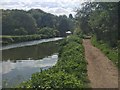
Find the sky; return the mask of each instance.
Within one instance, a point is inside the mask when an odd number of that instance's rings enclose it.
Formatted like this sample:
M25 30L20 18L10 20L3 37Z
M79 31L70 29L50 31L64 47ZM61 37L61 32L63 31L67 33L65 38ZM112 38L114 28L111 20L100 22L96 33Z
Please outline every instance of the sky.
M40 9L46 12L51 13L57 15L64 15L64 14L68 16L70 13L73 14L74 17L76 8L79 8L81 3L82 3L86 0L0 0L0 8L5 9L22 9L26 10L33 9Z

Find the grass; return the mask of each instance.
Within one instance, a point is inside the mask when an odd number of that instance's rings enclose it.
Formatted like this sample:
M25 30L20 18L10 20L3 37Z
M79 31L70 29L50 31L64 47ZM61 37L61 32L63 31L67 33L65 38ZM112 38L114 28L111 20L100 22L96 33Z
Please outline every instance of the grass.
M101 41L97 41L95 36L93 37L92 37L91 41L93 45L101 50L113 63L118 67L118 49L112 48L107 44Z
M63 40L61 44L60 44L59 57L57 64L51 68L50 68L47 70L46 70L39 72L33 74L30 80L26 81L22 83L17 87L22 88L39 88L46 89L48 88L53 89L58 88L62 89L73 88L81 89L79 88L85 88L89 87L88 82L89 84L89 81L87 77L87 63L84 56L84 47L82 45L82 39L79 38L79 37L71 35L64 40Z
M38 34L40 35L36 34L33 35L24 35L16 36L12 36L6 35L0 36L1 39L2 37L2 44L5 45L13 43L22 42L27 41L36 40L48 38L52 38L46 35L45 35Z

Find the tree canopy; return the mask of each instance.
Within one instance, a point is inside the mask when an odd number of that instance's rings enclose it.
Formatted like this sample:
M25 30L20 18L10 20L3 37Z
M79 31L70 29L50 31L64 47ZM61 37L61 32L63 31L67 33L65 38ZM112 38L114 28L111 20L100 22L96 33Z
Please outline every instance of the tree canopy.
M26 13L27 12L20 10L22 11L18 10L14 10L10 11L11 10L5 10L7 11L3 11L2 24L3 28L2 29L3 34L9 34L7 35L15 34L15 29L17 29L24 28L27 33L30 34L35 33L36 25L34 18L30 15Z
M65 32L69 30L73 31L74 26L72 14L70 14L70 17L65 16L67 15L58 16L48 13L45 12L39 9L33 9L26 11L22 10L18 10L16 9L14 10L2 10L3 14L2 12L2 26L3 24L2 30L2 34L5 35L23 35L34 34L40 34L40 32L38 33L38 31L39 29L46 30L46 29L41 29L47 27L48 30L52 31L48 28L53 28L52 30L55 30L55 33L57 29L57 32L61 32L58 34L61 36L66 36L66 33Z
M76 18L79 22L80 23L80 27L83 33L88 34L92 33L96 35L97 39L97 40L101 40L107 42L110 46L114 47L117 46L118 36L118 3L116 2L112 3L110 2L86 2L88 3L84 3L82 9L78 10L77 13Z

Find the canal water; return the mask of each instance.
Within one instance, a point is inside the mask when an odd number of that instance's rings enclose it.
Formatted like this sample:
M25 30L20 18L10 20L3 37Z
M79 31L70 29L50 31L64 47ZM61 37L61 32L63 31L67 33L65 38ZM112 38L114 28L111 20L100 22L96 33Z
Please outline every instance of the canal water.
M24 42L16 44L9 45L2 48L1 47L2 53L2 61L0 61L0 67L2 67L2 70L0 70L0 75L2 75L2 87L5 88L13 88L17 85L24 81L29 80L32 74L36 72L40 72L41 69L44 70L49 68L53 66L57 63L58 57L59 44L62 38L54 38L50 39L36 40L34 41Z

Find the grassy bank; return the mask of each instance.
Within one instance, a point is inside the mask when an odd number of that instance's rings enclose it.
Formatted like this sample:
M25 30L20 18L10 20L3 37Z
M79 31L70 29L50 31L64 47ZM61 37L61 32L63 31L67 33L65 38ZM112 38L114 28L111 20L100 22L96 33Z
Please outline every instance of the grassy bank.
M70 88L78 88L76 89L82 88L86 88L88 87L87 70L87 64L84 55L84 47L82 45L82 39L79 38L79 37L71 35L71 36L67 38L60 44L59 57L58 61L56 65L49 69L44 71L38 72L32 75L31 79L22 83L20 86L17 87L22 88L44 88L42 89L49 88L53 88L51 89L60 88L65 88L63 89Z
M50 38L55 37L53 36L41 35L35 34L33 35L24 35L16 36L12 36L6 35L0 36L1 39L2 37L2 44L5 45L13 43L22 42L27 41L36 40Z
M101 41L97 41L95 36L93 37L92 37L91 41L93 45L101 50L113 63L117 66L118 66L118 49L116 48L112 48L110 47L105 43Z

